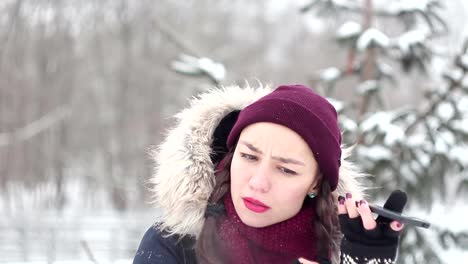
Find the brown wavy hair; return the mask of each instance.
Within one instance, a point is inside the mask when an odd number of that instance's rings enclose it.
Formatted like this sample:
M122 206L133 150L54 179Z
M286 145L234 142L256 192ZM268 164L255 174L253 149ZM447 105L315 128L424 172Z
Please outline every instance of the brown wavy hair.
M207 209L205 216L206 218L201 232L195 244L195 252L198 263L205 264L223 263L226 259L219 247L220 243L216 242L220 240L216 225L216 219L224 213L222 199L225 194L229 191L230 185L230 168L236 146L233 146L220 163L222 167L216 174L216 181L214 189L209 199ZM318 189L317 196L312 199L317 199L316 213L317 217L313 223L316 235L318 257L326 259L330 259L335 251L336 253L339 247L337 242L341 235L339 227L337 208L328 181L324 181L320 173L317 185Z

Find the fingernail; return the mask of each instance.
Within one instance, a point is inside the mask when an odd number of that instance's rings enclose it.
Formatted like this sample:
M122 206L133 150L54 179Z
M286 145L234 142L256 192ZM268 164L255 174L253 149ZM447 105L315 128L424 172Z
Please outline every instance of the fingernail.
M346 193L346 197L347 199L351 199L352 198L352 194L350 193Z
M360 200L360 205L366 204L366 201L364 200Z
M345 197L341 196L339 196L338 199L340 205L343 205L345 202Z

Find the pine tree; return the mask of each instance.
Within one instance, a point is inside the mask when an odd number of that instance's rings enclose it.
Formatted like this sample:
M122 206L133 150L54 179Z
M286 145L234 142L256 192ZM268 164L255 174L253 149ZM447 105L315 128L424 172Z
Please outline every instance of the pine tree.
M468 40L453 60L452 67L441 76L429 78L433 84L425 92L418 106L400 106L389 110L386 100L389 92L396 92L396 88L420 91L420 87L401 87L398 80L403 73L428 77L432 58L439 53L432 40L445 35L448 30L447 23L439 14L443 7L440 0L379 1L386 5L377 7L374 0L352 1L326 0L314 0L300 10L301 14L313 12L324 19L331 18L335 21L350 17L336 31L336 41L348 52L343 66L326 68L317 74L318 88L332 101L339 113L345 144L354 146L355 160L370 176L368 185L376 187L369 190L370 200L384 200L392 190L399 189L408 192L409 200L406 212L426 214L437 204L450 203L466 194L468 189L468 175L464 171L468 165L468 158L463 154L468 152L468 76ZM468 233L450 229L448 225L432 225L430 229L407 228L402 238L399 262L404 263L445 263L439 252L453 248L461 250L468 249ZM219 85L225 76L224 66L200 55L177 38L171 37L171 41L189 55L183 54L170 65L174 71L186 75L207 77L212 84ZM336 99L343 79L355 91L356 97L342 102ZM390 28L378 28L377 20L385 20L381 25L390 25ZM162 28L171 36L169 28ZM397 35L394 29L400 29ZM357 83L349 84L358 79Z
M349 51L344 67L331 67L320 72L318 76L320 85L328 97L334 97L337 92L337 84L344 79L353 77L358 79L358 84L354 86L358 95L356 99L345 102L333 101L340 114L341 126L344 131L345 142L355 145L356 160L369 174L373 175L371 185L379 188L371 192L375 199L384 198L393 190L398 188L407 191L409 198L409 208L425 208L427 213L434 204L452 202L465 193L468 188L468 176L465 170L468 165L468 159L464 153L468 153L467 143L468 139L468 79L466 74L468 69L468 41L454 60L453 67L443 75L443 83L426 91L422 103L423 108L408 106L385 110L385 89L390 86L398 86L396 71L390 65L401 65L401 72L406 73L416 71L425 74L435 53L431 40L447 31L447 24L438 13L442 7L441 2L436 0L422 1L386 1L386 7L376 8L372 0L366 0L363 7L350 1L316 0L301 9L301 12L316 12L317 15L337 17L362 15L363 23L348 21L336 30L336 40ZM433 225L429 231L408 227L402 239L400 258L401 263L444 263L438 253L451 247L467 248L468 233L450 231L450 227ZM400 34L390 37L375 25L375 19L385 19L401 25L403 29ZM415 89L411 87L399 87L405 89Z

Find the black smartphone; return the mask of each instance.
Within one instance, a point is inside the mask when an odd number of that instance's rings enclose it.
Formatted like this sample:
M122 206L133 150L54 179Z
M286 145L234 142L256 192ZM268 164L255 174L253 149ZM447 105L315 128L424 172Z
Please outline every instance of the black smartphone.
M401 214L387 209L380 206L373 205L369 204L371 211L379 215L389 218L393 220L396 220L406 225L412 225L417 227L428 228L430 227L430 223L424 220L418 218L405 216Z

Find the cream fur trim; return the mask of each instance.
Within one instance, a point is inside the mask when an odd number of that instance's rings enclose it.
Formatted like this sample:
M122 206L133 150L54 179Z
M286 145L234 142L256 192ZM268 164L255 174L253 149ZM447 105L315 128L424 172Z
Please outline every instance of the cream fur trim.
M165 230L170 234L191 235L197 237L200 232L204 222L204 215L208 199L213 189L214 183L214 167L210 158L212 140L211 136L222 118L229 113L235 110L240 110L272 91L269 87L252 88L247 85L246 87L231 86L210 90L193 99L189 107L175 116L177 122L175 126L167 131L167 135L161 145L151 150L151 156L156 164L153 174L149 182L152 186L153 202L156 207L161 210L159 228ZM364 189L359 183L358 179L363 176L350 162L346 160L350 153L350 149L343 149L342 160L340 171L340 180L335 195L352 192L355 197L361 197Z

